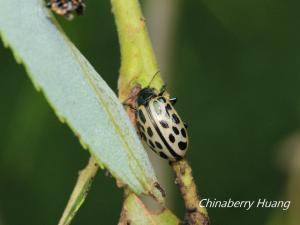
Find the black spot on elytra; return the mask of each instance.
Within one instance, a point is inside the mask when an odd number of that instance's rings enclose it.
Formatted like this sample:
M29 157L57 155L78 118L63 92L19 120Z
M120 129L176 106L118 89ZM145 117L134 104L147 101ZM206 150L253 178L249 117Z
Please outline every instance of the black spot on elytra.
M180 149L181 150L185 150L187 147L187 142L180 142L179 141L178 146Z
M170 119L170 113L172 108L170 104L168 103L165 108L165 110L168 118L169 117Z
M159 142L155 141L155 146L156 144L157 148L162 149L163 148L161 144Z
M177 115L176 114L172 114L173 120L177 125L178 123L179 125L180 121Z
M169 128L169 126L167 122L163 120L161 120L160 123L163 128Z
M181 131L182 136L186 138L186 132L184 128L182 128Z
M170 118L170 114L168 110L167 109L166 107L166 117Z
M138 113L140 119L145 125L146 119L143 112L141 111L143 110L139 110Z
M143 131L144 133L145 131L145 129L138 121L137 124L138 129Z
M175 127L173 126L172 128L174 133L177 135L179 134L179 130Z
M148 141L151 147L154 148L155 148L155 146L153 142L149 139Z
M168 157L165 153L161 152L159 152L159 154L162 158L167 159L168 159Z
M145 141L147 141L146 135L142 132L140 132L141 138Z
M153 152L157 153L157 151L153 148L150 146L150 148Z
M166 109L168 111L172 109L171 105L169 104L167 104Z
M147 131L148 134L151 138L153 136L153 132L150 126L149 128L148 126Z
M171 133L169 136L169 140L173 143L175 142L175 138Z

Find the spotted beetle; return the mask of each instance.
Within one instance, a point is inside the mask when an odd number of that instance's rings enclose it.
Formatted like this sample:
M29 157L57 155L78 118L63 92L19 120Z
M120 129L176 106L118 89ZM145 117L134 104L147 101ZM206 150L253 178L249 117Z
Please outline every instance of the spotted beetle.
M176 102L177 98L168 98L164 96L165 91L165 87L158 93L155 88L150 88L150 85L144 88L139 91L136 97L136 104L137 108L135 109L137 122L136 123L137 128L142 140L157 154L161 157L170 161L177 161L183 158L187 150L189 141L188 142L187 126L181 119L173 106Z
M48 9L49 8L57 14L65 17L70 20L74 18L73 17L72 13L75 11L77 14L78 15L82 15L84 11L85 7L84 0L49 0L47 4Z

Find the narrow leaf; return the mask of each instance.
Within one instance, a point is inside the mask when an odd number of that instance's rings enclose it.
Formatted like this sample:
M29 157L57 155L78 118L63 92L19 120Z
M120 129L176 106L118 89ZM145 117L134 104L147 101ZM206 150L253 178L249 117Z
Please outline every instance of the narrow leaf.
M6 46L10 46L17 61L23 63L36 88L42 91L60 120L68 124L79 139L83 146L87 148L96 159L99 165L108 169L111 174L138 194L150 194L162 201L162 195L157 188L157 180L145 151L137 136L136 132L129 120L122 106L113 92L89 63L63 33L47 9L43 0L0 0L0 34ZM70 149L70 158L72 158L72 153Z
M83 203L85 199L90 188L93 177L95 176L98 170L98 167L94 158L92 157L91 157L87 166L81 171L80 171L78 179L74 189L71 195L68 203L60 220L58 225L68 225L72 222L71 221L76 214L80 207Z

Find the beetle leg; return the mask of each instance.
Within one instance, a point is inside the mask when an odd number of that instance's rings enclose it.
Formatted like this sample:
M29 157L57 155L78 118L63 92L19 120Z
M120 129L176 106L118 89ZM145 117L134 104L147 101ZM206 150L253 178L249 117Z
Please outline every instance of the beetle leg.
M132 106L134 105L130 104L129 104L125 102L122 103L122 104L125 108L128 107L133 110L136 111L136 108Z
M177 98L175 97L171 98L168 100L173 104L171 105L175 105L177 101Z
M188 128L188 125L185 121L184 124L185 128Z

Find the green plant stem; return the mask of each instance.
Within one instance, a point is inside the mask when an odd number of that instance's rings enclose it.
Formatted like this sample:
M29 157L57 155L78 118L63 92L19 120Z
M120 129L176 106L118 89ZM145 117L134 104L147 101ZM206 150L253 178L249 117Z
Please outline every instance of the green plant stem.
M127 99L130 95L133 88L137 85L143 87L147 86L152 78L158 70L156 59L153 50L145 24L145 19L142 15L140 6L137 0L111 0L112 8L115 18L118 33L121 52L121 63L119 83L118 85L119 91L119 98L123 100ZM159 90L163 84L160 76L157 76L151 85Z
M186 212L185 221L190 225L209 225L209 218L205 207L199 207L200 198L197 193L196 185L193 178L192 174L192 170L189 164L186 159L184 159L177 162L172 162L171 165L175 173L176 178L176 182L179 187L181 193L185 204Z
M156 59L154 53L148 34L146 27L145 20L142 14L140 6L137 0L111 0L112 8L115 18L118 33L121 52L121 66L118 86L119 90L119 97L121 101L127 100L126 103L135 105L135 98L140 89L149 85L150 81L158 70ZM186 220L190 225L207 225L209 222L208 216L205 208L199 208L199 198L197 194L196 186L193 179L190 166L186 160L182 160L171 164L176 176L176 180L179 185L180 190L184 200L187 211ZM158 75L155 79L151 86L159 90L163 84L162 78ZM129 108L127 111L135 126L135 112ZM126 221L126 218L121 218L122 221ZM125 189L126 194L128 190Z

